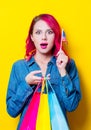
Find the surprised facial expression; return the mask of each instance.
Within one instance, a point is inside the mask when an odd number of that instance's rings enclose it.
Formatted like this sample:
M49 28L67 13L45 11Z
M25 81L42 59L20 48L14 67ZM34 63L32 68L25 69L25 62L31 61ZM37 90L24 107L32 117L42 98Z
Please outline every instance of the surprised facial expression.
M47 26L49 25L45 22L46 21L40 20L39 21L35 23L33 30L33 32L31 36L32 41L33 41L36 48L36 52L37 50L39 53L48 54L46 53L51 53L52 49L54 45L54 41L55 35L54 31L49 27L51 26Z

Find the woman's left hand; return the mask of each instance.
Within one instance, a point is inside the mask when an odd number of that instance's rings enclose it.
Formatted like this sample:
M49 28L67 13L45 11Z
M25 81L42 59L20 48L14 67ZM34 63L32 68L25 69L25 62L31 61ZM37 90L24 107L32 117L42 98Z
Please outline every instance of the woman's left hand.
M57 57L56 64L61 75L61 76L65 76L66 74L66 67L68 60L68 56L63 52L65 51L61 50L57 53Z

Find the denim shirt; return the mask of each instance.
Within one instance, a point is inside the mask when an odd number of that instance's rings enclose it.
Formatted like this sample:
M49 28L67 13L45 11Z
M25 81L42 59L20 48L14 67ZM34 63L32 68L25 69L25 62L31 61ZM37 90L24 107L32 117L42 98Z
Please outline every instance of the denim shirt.
M26 59L19 60L13 64L12 68L8 85L6 101L7 105L7 111L11 117L17 117L20 113L20 119L19 124L17 130L19 130L21 123L23 119L28 106L30 101L32 98L33 93L36 87L36 85L31 85L27 84L25 80L25 76L30 72L36 70L40 70L40 68L36 62L35 61L34 57L33 57L28 61L24 60ZM67 74L63 77L61 77L61 76L56 65L56 58L53 56L47 66L46 75L47 77L47 74L50 74L50 82L57 96L59 102L62 108L63 112L66 118L66 112L68 111L72 111L76 109L78 105L81 98L81 96L80 83L77 69L75 63L73 59L70 59L66 66ZM37 76L42 76L41 72L40 74L37 74Z

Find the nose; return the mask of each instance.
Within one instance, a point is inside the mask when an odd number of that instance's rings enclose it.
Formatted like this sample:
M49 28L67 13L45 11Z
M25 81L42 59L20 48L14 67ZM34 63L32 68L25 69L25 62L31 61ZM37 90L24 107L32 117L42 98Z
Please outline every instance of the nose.
M43 33L42 38L42 40L47 40L47 38L46 33Z

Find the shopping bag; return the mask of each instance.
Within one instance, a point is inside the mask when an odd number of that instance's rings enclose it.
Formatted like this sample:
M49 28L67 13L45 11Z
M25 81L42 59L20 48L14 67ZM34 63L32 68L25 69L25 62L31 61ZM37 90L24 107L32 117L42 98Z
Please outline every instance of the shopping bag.
M38 112L36 124L36 130L51 130L50 117L49 109L48 98L48 89L46 85L46 79L44 79L42 85L42 89L40 98L40 102ZM46 90L46 94L45 91L44 90Z
M49 105L50 111L50 117L52 130L69 130L69 127L67 123L66 119L64 115L61 107L56 96L56 94L49 80L48 79L48 83L51 89L52 90L48 92Z
M20 130L36 130L36 122L38 110L40 98L40 95L41 93L37 91L40 86L40 85L39 83L34 93L29 105L24 117L24 118L20 127Z

